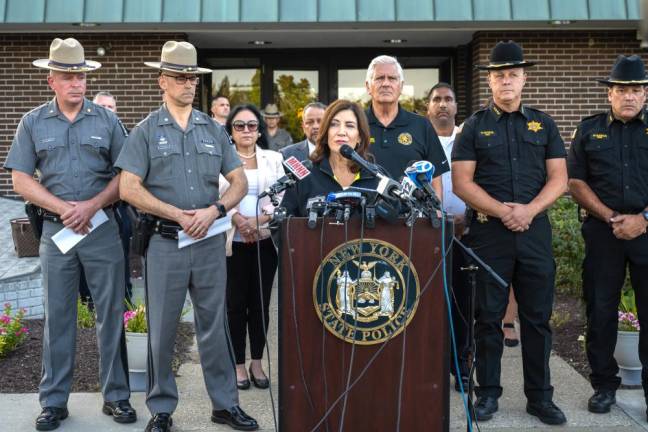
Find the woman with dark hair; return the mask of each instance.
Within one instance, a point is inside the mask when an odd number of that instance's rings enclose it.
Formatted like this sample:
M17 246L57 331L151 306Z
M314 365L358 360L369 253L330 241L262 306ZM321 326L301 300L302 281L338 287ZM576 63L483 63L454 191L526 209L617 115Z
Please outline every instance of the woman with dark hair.
M251 381L259 388L267 388L269 383L263 370L261 361L265 344L265 334L268 324L268 309L271 291L278 260L276 250L267 227L275 208L268 197L257 200L259 194L284 175L282 157L278 152L267 150L267 142L265 134L265 124L257 108L251 104L234 106L229 115L225 125L243 165L248 182L248 193L237 206L229 211L233 226L227 233L227 298L229 327L236 363L237 385L239 389L249 389L250 381L245 365L246 343L246 332L250 339L251 362L249 369ZM230 185L222 175L219 180L221 195ZM261 279L261 292L259 288L259 279ZM259 262L261 269L261 278L259 274ZM257 231L257 213L259 226Z
M310 158L313 162L313 168L310 175L298 182L294 188L288 190L285 195L282 204L290 215L306 217L308 213L307 206L308 199L318 196L325 196L329 193L343 190L351 186L375 189L378 183L377 179L354 162L343 157L340 153L340 148L345 144L355 149L358 154L364 158L368 158L368 150L370 143L370 133L367 118L361 107L356 103L346 100L337 100L326 109L322 121L315 149Z

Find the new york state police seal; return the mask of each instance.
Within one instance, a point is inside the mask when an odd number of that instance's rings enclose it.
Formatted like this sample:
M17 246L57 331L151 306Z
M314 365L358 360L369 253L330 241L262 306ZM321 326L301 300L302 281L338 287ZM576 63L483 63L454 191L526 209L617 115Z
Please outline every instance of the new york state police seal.
M418 276L414 267L405 254L392 244L377 239L364 239L361 244L360 239L345 243L332 250L321 263L316 273L313 284L313 295L316 312L328 331L347 342L365 345L380 343L400 333L410 322L416 311L420 289Z

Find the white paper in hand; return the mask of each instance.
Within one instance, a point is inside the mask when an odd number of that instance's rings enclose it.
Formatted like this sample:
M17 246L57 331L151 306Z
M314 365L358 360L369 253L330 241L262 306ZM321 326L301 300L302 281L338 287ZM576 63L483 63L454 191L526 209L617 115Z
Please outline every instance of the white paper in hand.
M231 216L228 215L222 218L216 219L212 224L208 230L206 236L200 239L193 239L183 231L178 231L178 249L183 248L190 245L229 230L232 226L231 221Z
M64 228L52 236L53 241L63 254L65 254L75 246L75 245L88 235L86 234L78 234L69 228ZM108 221L108 217L103 210L99 210L92 218L90 222L91 222L92 227L89 232L93 231L99 226Z

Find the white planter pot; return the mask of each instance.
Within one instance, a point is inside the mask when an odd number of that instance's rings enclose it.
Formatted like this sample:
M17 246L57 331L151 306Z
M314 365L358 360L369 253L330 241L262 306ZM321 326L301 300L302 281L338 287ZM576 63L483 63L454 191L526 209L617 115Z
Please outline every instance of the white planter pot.
M126 332L126 339L128 363L130 372L146 372L147 364L147 343L148 333L138 333Z
M641 372L642 366L640 361L638 352L639 332L618 331L617 341L614 353L614 356L620 369L619 374L622 380L623 385L641 385Z

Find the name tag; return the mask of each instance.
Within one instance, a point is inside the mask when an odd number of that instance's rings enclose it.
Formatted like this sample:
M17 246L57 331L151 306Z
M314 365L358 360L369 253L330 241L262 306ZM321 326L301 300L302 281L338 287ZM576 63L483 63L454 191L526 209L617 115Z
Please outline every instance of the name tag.
M91 136L92 139L100 140L104 139L102 137L98 136Z

